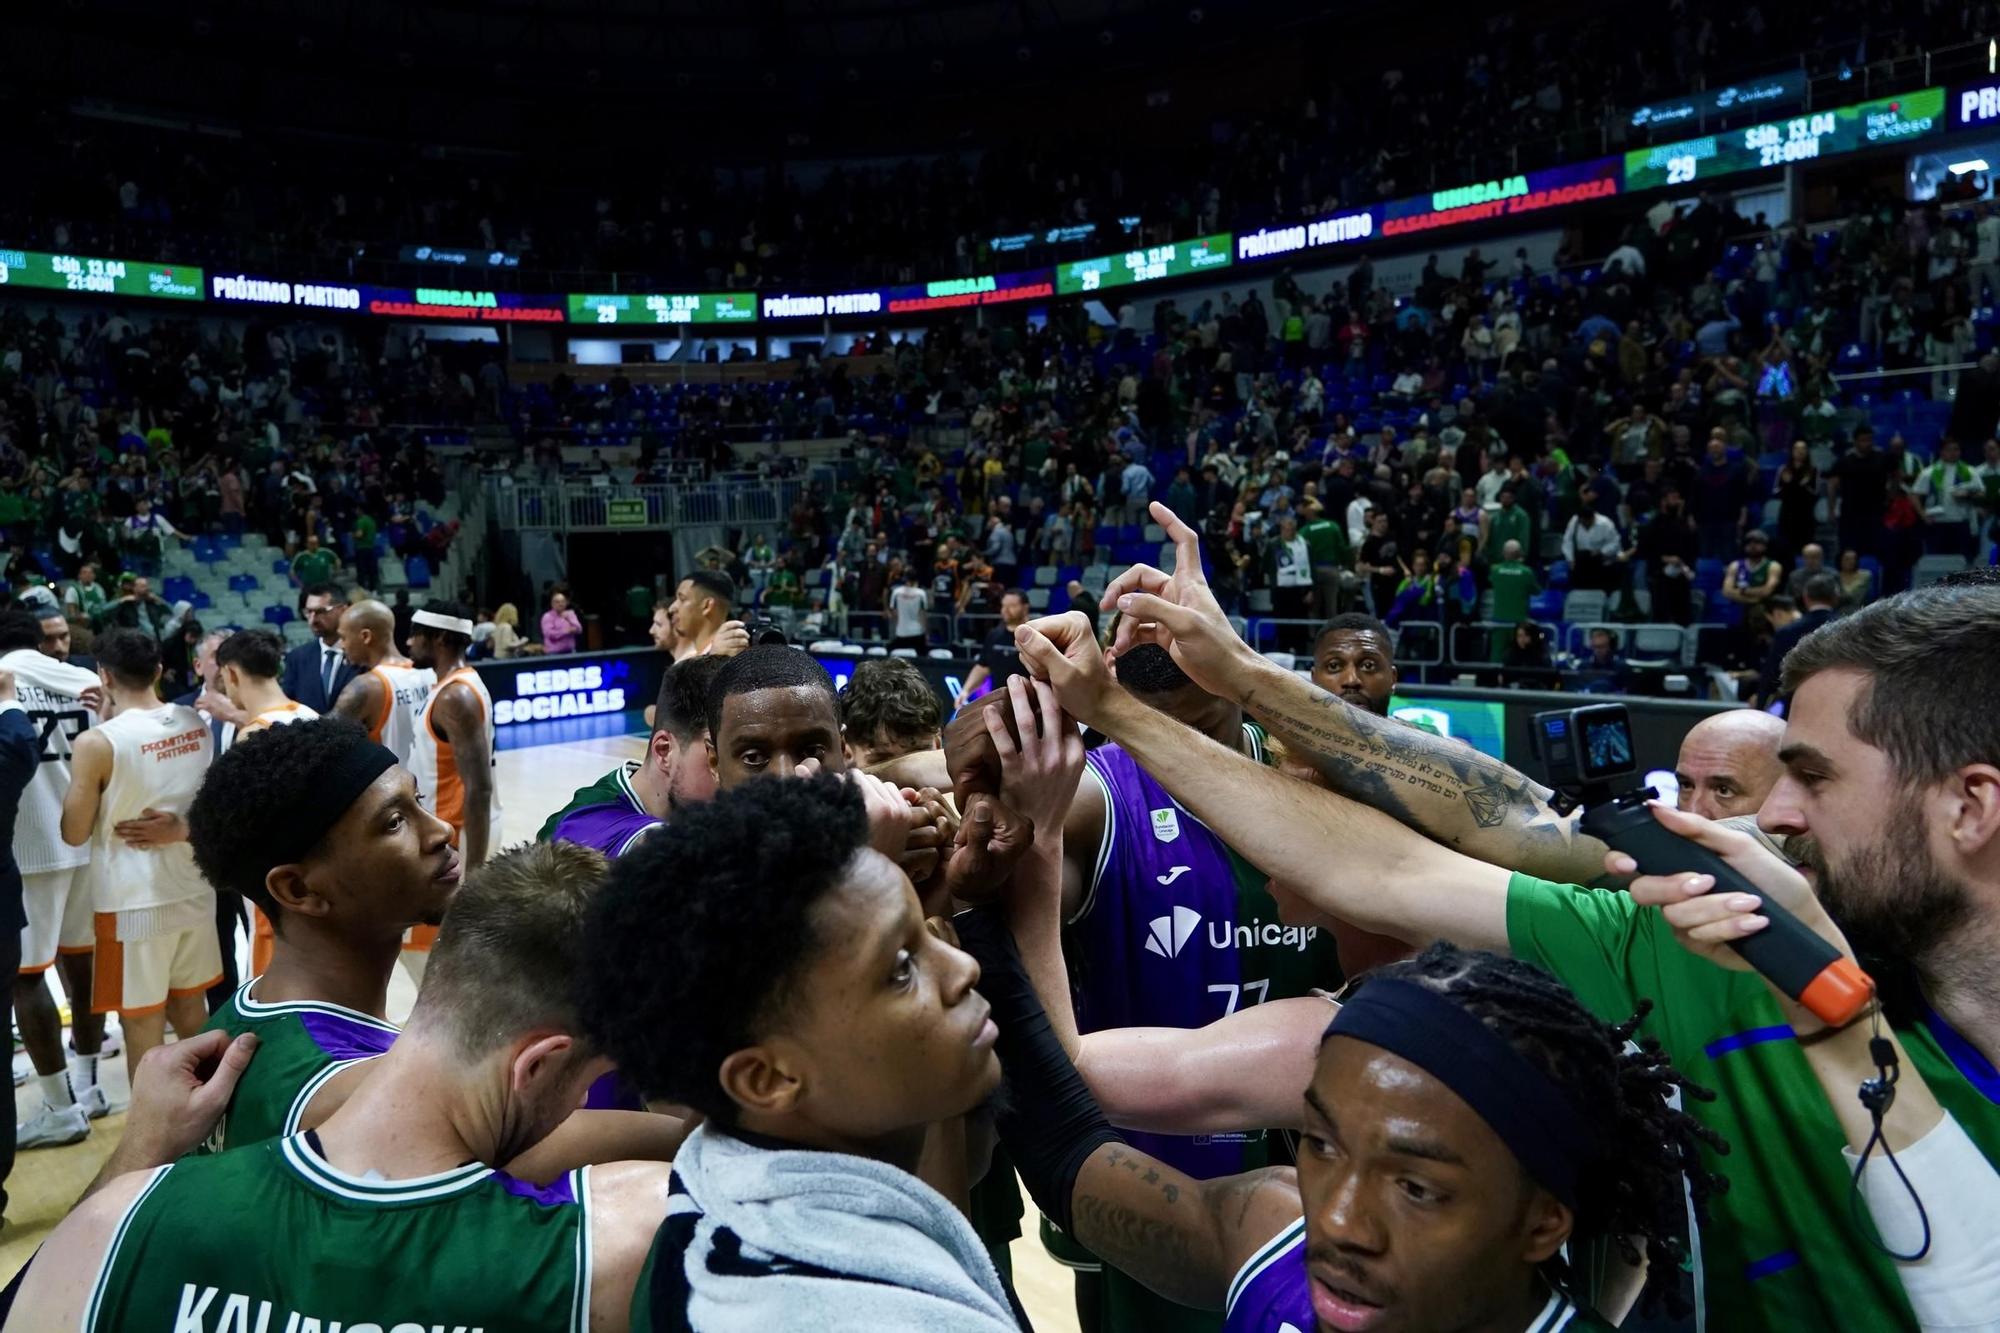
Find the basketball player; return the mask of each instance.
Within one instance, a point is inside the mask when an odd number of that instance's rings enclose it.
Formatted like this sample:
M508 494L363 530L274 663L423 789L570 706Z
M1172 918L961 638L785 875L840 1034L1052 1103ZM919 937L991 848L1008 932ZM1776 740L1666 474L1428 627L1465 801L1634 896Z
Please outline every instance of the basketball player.
M161 703L154 690L162 668L157 641L139 631L115 630L98 640L97 655L109 719L73 741L72 780L62 805L61 836L71 847L89 844L94 886L96 953L92 1007L97 1013L119 1011L129 1068L163 1040L168 1021L179 1036L192 1036L207 1020L204 992L222 976L212 892L196 870L190 847L184 841L134 849L113 828L150 810L184 817L211 761L213 745L207 723L190 707Z
M389 749L406 769L413 759L417 723L435 679L432 671L414 665L397 650L394 639L394 614L388 606L371 598L350 605L340 619L339 641L346 661L358 673L341 692L334 713L354 720L368 731L370 738Z
M688 803L707 801L715 792L715 776L709 762L705 696L724 660L708 655L673 664L664 675L654 709L654 726L645 759L620 765L593 784L576 790L569 803L549 817L537 835L540 841L566 840L586 846L614 859Z
M495 727L491 697L476 671L465 663L473 626L469 609L455 603L434 599L413 615L408 639L415 666L432 671L434 682L418 716L409 766L425 806L452 827L461 860L468 873L485 862L501 813L494 783ZM436 930L434 926L415 926L406 945L404 962L419 983Z
M718 642L723 652L737 651L748 644L747 633L739 622L732 620L731 609L737 593L734 583L726 574L711 570L697 570L680 581L670 608L670 623L675 637L672 651L676 661L717 650ZM730 643L741 635L741 646ZM724 631L730 629L735 631L725 639Z
M979 834L1003 844L1015 836L1032 837L1032 829L1016 829L1017 817L996 802L980 816L979 828L966 830L935 788L904 787L848 767L840 733L839 704L830 676L808 653L783 644L756 645L729 659L710 684L705 706L709 756L717 789L726 790L761 777L806 777L825 773L846 774L864 793L874 846L897 861L941 911L954 894L952 879L972 871L974 863L958 861L959 844ZM973 809L964 806L970 824Z
M1720 1142L1669 1098L1688 1086L1664 1055L1626 1045L1640 1018L1615 1026L1594 1017L1565 987L1531 965L1443 944L1364 977L1326 1028L1303 1100L1304 1137L1296 1171L1263 1170L1202 1182L1126 1145L1106 1126L1052 1031L997 913L980 911L956 919L959 937L978 961L1012 1087L999 1126L1030 1190L1047 1213L1163 1297L1226 1314L1227 1333L1282 1333L1302 1329L1601 1333L1611 1327L1594 1309L1603 1256L1649 1259L1642 1301L1687 1314L1677 1283L1686 1245L1677 1232L1689 1187L1697 1214L1721 1182L1701 1166L1700 1149Z
M96 674L74 667L41 650L47 642L46 626L30 611L12 610L0 614L0 670L14 675L16 696L39 735L40 765L21 797L12 846L22 877L27 924L22 931L22 966L13 984L16 1019L43 1095L43 1109L17 1128L17 1146L23 1149L77 1142L89 1133L89 1120L106 1115L110 1106L96 1079L104 1020L91 1011L93 938L89 849L67 845L61 835L63 796L70 786L72 740L89 727L102 692ZM61 1017L44 977L51 965L59 966L71 1005L74 1054L65 1069ZM61 646L67 648L67 624Z
M1344 613L1326 620L1316 635L1311 677L1315 685L1381 717L1386 717L1398 674L1393 660L1394 638L1383 622L1362 613Z
M1197 1029L1248 1006L1334 988L1342 979L1335 940L1316 926L1284 926L1264 875L1191 815L1117 744L1095 748L1065 822L1063 920L1069 929L1078 1026L1083 1032L1140 1027ZM1140 645L1117 659L1119 683L1150 707L1263 763L1265 733L1234 702L1201 691L1157 645ZM1215 1329L1218 1320L1161 1300L1116 1270L1103 1272L1101 1289L1092 1290L1099 1265L1061 1234L1045 1227L1042 1238L1058 1261L1077 1269L1080 1307L1097 1310L1105 1333L1160 1329ZM1133 1144L1197 1178L1219 1177L1286 1159L1283 1147L1259 1131L1176 1137L1133 1131ZM961 774L992 746L976 708L946 731L951 772Z
M582 848L535 844L487 865L456 902L405 1033L345 1104L314 1131L118 1177L65 1219L27 1275L8 1328L110 1330L176 1326L185 1333L327 1327L622 1330L647 1249L665 1211L668 1168L660 1162L626 1162L569 1172L544 1185L497 1171L563 1123L585 1085L608 1065L575 1022L570 984L583 969L582 912L602 876L603 860Z
M278 683L285 656L284 644L277 634L267 629L244 629L230 635L216 648L215 659L222 691L247 718L238 726L237 739L268 727L313 720L318 712L286 696Z
M413 780L389 752L344 718L305 725L271 728L233 747L213 764L188 814L189 837L197 864L210 884L245 897L275 924L270 963L216 1012L209 1025L235 1035L256 1033L260 1051L238 1085L217 1141L226 1148L255 1143L317 1124L359 1077L341 1073L388 1049L397 1032L385 1016L389 978L410 927L438 924L459 884L460 870L449 827L421 806Z

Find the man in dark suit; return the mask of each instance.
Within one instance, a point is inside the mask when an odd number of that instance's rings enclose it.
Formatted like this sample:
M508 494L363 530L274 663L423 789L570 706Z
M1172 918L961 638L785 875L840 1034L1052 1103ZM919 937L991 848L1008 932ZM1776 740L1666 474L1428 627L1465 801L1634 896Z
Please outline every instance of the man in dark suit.
M11 847L20 797L37 770L40 758L39 735L17 698L13 673L0 671L0 965L10 977L18 971L21 960L21 929L26 925L22 878ZM0 1132L0 1215L4 1215L6 1200L4 1183L15 1161L15 1127L13 1114L7 1114ZM12 991L8 988L4 1002L11 1028Z
M323 715L332 714L335 700L356 672L345 660L338 646L340 619L347 606L346 595L332 584L319 583L303 590L299 609L316 638L291 649L285 657L280 686L286 697Z
M1776 700L1782 665L1787 654L1806 636L1834 618L1840 591L1838 580L1831 570L1823 570L1806 579L1801 590L1802 614L1775 632L1769 653L1762 668L1758 690L1760 706L1767 707Z

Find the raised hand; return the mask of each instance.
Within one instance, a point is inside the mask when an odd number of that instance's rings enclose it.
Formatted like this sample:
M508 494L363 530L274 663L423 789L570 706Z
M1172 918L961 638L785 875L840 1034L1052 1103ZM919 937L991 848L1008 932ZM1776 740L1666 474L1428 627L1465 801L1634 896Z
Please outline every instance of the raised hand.
M1073 800L1084 764L1085 746L1076 722L1062 711L1055 690L1048 682L1015 676L1007 681L1007 693L1013 724L1011 728L999 708L982 711L982 720L997 752L1002 773L1001 792L1010 806L1039 830L1060 830Z
M1033 844L1036 826L1031 820L1012 809L999 796L983 793L973 796L937 881L939 893L925 892L926 911L952 900L975 906L991 901L1012 876L1015 866Z
M1112 660L1136 644L1150 642L1165 647L1190 678L1211 694L1226 695L1233 665L1254 654L1237 633L1211 592L1202 567L1197 531L1157 501L1151 507L1152 518L1163 526L1175 547L1175 569L1170 575L1146 564L1133 565L1110 583L1100 606L1122 613L1111 651Z
M1770 920L1758 912L1767 896L1851 958L1853 951L1802 875L1749 834L1654 801L1649 806L1664 827L1723 858L1763 895L1710 892L1716 887L1713 875L1685 873L1635 876L1627 887L1634 901L1659 908L1681 946L1722 967L1742 971L1751 967L1730 945L1766 929ZM1825 1025L1773 987L1773 993L1804 1032ZM1638 866L1631 856L1614 850L1605 854L1605 869L1617 876L1633 875Z
M1078 611L1029 621L1015 630L1015 640L1025 666L1036 679L1051 683L1063 710L1087 722L1096 721L1116 685L1087 617Z

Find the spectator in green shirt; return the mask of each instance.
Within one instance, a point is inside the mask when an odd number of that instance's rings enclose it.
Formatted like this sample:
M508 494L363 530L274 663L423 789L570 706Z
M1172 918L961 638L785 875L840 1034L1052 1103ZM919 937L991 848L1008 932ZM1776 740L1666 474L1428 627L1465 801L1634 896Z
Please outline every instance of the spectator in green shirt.
M1323 505L1316 499L1307 499L1299 506L1305 521L1299 531L1307 545L1317 599L1317 614L1329 617L1339 612L1346 580L1353 578L1354 554L1344 524L1326 516Z
M358 580L365 588L374 589L379 585L379 555L376 549L378 526L374 517L364 511L356 518L352 533L352 539Z
M1502 549L1502 559L1489 571L1490 587L1493 595L1491 618L1504 626L1494 633L1493 656L1496 661L1502 657L1514 624L1530 619L1530 602L1543 590L1536 572L1523 561L1521 544L1516 540L1509 540Z
M62 597L66 613L70 618L95 625L108 600L106 589L98 579L98 569L94 563L85 563L79 569L76 580L63 586Z
M1483 514L1483 529L1482 548L1489 551L1497 549L1504 550L1508 542L1518 542L1523 553L1533 548L1533 517L1519 502L1514 486L1510 484L1499 490L1499 509Z
M330 582L339 562L335 553L321 546L317 533L308 533L302 550L294 557L291 567L291 577L296 585L303 588L322 583Z
M767 606L774 608L794 608L801 604L802 586L798 571L789 563L779 565L771 571L766 588L765 600Z

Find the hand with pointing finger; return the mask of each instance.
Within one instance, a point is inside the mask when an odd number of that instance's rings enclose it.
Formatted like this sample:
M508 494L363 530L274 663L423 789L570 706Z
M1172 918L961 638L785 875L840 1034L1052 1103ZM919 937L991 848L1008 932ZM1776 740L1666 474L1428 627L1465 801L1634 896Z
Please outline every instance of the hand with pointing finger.
M1015 630L1015 639L1024 665L1035 679L1051 684L1064 711L1088 723L1094 722L1117 687L1088 619L1081 612L1069 612L1062 615L1030 620Z
M1175 567L1171 575L1145 564L1131 566L1108 585L1101 606L1121 613L1111 658L1139 643L1152 642L1166 648L1178 665L1204 690L1225 698L1232 693L1228 683L1243 661L1256 655L1240 637L1210 590L1203 568L1197 532L1164 505L1156 502L1151 507L1152 518L1163 526L1175 547Z

